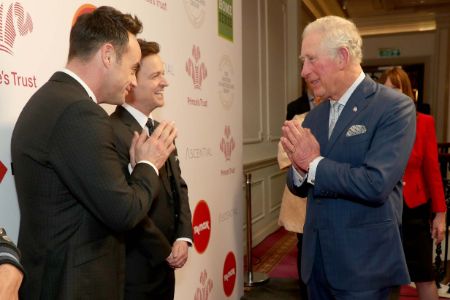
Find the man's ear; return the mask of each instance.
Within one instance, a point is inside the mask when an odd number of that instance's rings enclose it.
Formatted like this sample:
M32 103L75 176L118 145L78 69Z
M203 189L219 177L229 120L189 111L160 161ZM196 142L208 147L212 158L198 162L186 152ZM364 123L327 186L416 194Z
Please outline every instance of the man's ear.
M344 47L340 47L337 51L338 65L340 69L341 69L345 68L348 64L350 60L350 54L348 49Z
M109 43L106 43L102 45L100 49L102 62L105 67L107 68L111 67L112 64L115 60L115 50L113 45Z

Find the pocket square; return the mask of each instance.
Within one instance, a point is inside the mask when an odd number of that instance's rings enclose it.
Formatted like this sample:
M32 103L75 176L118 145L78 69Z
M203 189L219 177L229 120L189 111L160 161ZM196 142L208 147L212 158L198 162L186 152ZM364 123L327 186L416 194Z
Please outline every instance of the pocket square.
M352 125L348 130L346 133L346 137L349 137L358 135L366 133L367 130L365 126L363 125Z

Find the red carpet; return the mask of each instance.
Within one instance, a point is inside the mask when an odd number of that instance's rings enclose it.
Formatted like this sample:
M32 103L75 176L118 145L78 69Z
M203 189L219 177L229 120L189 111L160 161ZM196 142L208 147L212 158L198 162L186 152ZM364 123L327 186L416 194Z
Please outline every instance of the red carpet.
M297 239L295 234L280 228L269 236L254 248L252 252L253 258L253 272L260 272L268 274L272 278L298 278L296 265L297 253L297 249L296 245ZM415 288L408 286L402 286L400 293L400 300L414 300L418 299ZM439 298L443 300L447 298Z

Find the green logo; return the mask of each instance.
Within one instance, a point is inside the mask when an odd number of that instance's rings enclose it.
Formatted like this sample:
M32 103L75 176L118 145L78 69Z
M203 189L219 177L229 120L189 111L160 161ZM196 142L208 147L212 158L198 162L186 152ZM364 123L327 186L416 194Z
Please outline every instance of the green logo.
M230 41L233 41L233 1L231 0L218 0L218 25L219 35L224 38Z

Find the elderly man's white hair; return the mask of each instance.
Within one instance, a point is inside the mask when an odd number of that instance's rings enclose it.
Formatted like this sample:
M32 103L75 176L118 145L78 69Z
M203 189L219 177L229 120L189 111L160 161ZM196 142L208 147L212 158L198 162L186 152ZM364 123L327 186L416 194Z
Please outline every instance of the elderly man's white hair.
M360 64L362 60L362 39L354 23L346 19L336 16L327 16L318 19L308 24L303 33L303 39L312 32L318 32L322 35L321 46L330 51L331 55L336 55L338 49L343 47L348 49L352 61L356 63Z

